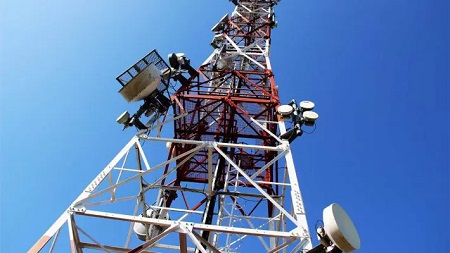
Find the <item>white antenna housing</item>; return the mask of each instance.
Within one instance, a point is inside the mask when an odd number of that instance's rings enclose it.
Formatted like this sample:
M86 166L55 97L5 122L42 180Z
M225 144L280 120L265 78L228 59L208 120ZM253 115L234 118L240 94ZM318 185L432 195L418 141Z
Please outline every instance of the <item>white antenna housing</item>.
M121 124L125 124L130 119L130 115L128 111L126 111L120 115L116 120L117 123Z
M278 107L277 112L281 115L285 117L287 117L291 115L294 109L292 106L288 105L282 105Z
M311 111L306 111L304 112L303 113L303 117L304 117L306 121L310 121L312 122L318 119L319 115L315 112Z
M299 105L300 105L301 109L306 110L304 111L308 111L314 109L315 104L313 102L309 101L301 101Z
M128 102L135 102L143 99L149 96L152 92L156 90L158 86L161 81L161 73L159 69L153 64L149 64L128 82L119 92Z
M324 228L326 233L330 239L338 248L347 253L351 252L360 248L360 238L356 228L350 218L340 205L334 203L327 207L323 210L323 214Z
M149 226L147 224L147 226L141 223L135 222L133 226L133 229L139 239L146 242L147 238L146 237L148 232L149 239L150 239L162 233L163 231L167 229L166 227L162 227L157 225ZM153 215L153 212L157 212L153 209L148 209L146 212L148 217L152 218L156 218L168 220L170 219L169 214L165 211L161 211L161 214L157 215ZM144 215L139 215L142 216Z
M211 30L213 32L218 32L223 29L224 26L226 22L228 22L229 19L228 14L225 14L216 25L213 26Z

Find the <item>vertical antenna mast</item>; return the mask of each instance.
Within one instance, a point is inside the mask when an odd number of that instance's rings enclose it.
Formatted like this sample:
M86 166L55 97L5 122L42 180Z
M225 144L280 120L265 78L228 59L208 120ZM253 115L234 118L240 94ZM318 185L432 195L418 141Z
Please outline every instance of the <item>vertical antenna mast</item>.
M234 0L235 9L232 14L223 16L213 28L212 53L197 70L191 67L190 62L183 53L170 54L167 64L155 49L129 68L117 78L122 87L119 93L129 102L142 102L137 112L132 115L126 111L116 120L126 128L134 125L139 131L98 175L28 252L48 251L81 252L86 249L108 252L304 252L312 249L311 238L292 155L289 144L302 133L301 126L312 126L319 115L312 111L314 103L303 101L298 108L295 100L281 107L269 57L272 30L276 25L274 7L279 1L258 0ZM166 150L165 156L155 155L155 150ZM285 119L289 119L290 129L286 132ZM340 229L333 229L333 235L338 234ZM332 244L323 233L326 243ZM146 117L147 123L140 121Z

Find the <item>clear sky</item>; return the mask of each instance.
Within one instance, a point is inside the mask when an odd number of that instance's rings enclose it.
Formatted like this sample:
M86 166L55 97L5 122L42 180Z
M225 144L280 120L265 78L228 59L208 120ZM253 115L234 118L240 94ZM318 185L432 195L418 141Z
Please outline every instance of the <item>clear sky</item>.
M309 99L313 101L320 116L315 134L302 136L293 143L294 157L311 229L322 214L322 208L333 202L340 203L353 218L361 237L362 252L450 252L449 119L449 5L447 0L284 0L277 7L278 28L273 33L271 60L282 101ZM0 252L25 252L45 231L132 136L132 131L124 131L114 122L117 116L128 107L117 92L120 87L114 78L141 57L156 47L163 56L173 52L185 52L194 66L198 66L210 53L211 28L224 14L232 11L233 5L226 0L164 1L105 1L64 1L48 0L12 1L0 0Z

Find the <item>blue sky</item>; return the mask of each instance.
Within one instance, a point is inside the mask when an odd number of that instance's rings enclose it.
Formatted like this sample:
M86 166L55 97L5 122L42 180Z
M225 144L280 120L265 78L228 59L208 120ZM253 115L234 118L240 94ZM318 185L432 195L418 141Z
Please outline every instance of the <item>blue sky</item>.
M449 252L450 206L449 115L449 32L448 3L444 0L384 0L302 1L284 0L277 7L278 28L273 33L271 60L282 101L307 99L315 102L320 116L316 133L298 138L292 146L300 183L311 228L321 216L323 208L333 202L340 203L354 219L362 240L362 252ZM114 78L138 59L156 47L163 56L173 52L185 52L194 66L198 66L210 53L211 28L223 14L231 12L233 6L225 0L167 1L49 1L1 1L0 6L0 246L0 252L24 252L38 239L60 214L133 135L131 131L122 132L114 120L128 106L117 93L120 86Z

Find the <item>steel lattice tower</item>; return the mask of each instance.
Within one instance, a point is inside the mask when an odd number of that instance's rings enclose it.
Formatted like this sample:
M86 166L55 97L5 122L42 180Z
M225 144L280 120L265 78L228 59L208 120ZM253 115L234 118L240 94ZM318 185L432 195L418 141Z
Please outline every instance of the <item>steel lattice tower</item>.
M89 249L107 252L247 252L301 252L312 248L310 235L289 141L279 136L286 136L286 127L283 118L277 112L280 103L269 56L271 40L271 31L276 25L274 7L279 1L259 0L233 1L235 8L231 16L226 15L213 27L214 37L211 44L215 50L197 70L189 69L183 73L169 67L170 73L162 71L162 82L176 88L173 92L163 88L151 101L161 101L160 94L170 94L170 107L161 106L150 112L149 107L141 107L139 117L145 111L152 115L144 130L139 131L98 175L28 252L52 251L70 244L62 242L61 231L67 231L72 252L85 252ZM148 55L135 65L143 64L147 67L152 61L159 70L169 65L156 59L160 56L155 52ZM152 156L154 149L165 149L165 145L169 150L167 157ZM145 99L146 105L153 103ZM126 73L133 75L130 68ZM173 132L168 130L173 124Z

